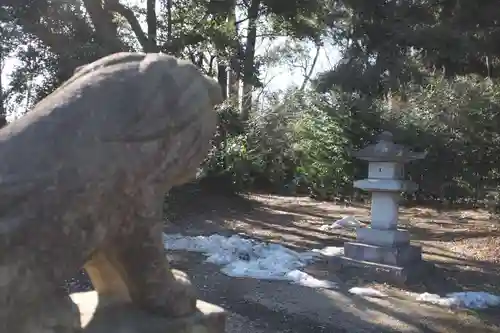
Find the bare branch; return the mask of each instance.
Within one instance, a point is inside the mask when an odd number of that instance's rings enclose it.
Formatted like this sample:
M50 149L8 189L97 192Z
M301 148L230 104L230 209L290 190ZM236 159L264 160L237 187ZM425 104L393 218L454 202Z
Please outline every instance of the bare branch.
M196 42L198 39L202 40L203 38L198 38L199 34L195 33L185 34L187 33L182 33L181 37L174 39L169 39L173 37L170 35L166 42L161 45L160 50L166 53L174 54L176 53L185 46L190 43L186 41L186 37L191 36L197 36L197 38L193 38ZM191 30L191 32L195 32L199 30L199 29L206 21L209 15L210 14L206 13L195 25ZM170 33L171 35L171 30Z
M317 63L320 53L321 49L321 45L318 44L316 47L316 51L315 56L312 63L310 68L308 72L304 78L303 82L300 88L301 91L303 91L310 80L314 72L315 67Z
M149 50L148 38L142 29L138 20L133 11L120 3L119 0L108 0L105 4L107 10L115 12L119 14L127 20L139 42L144 51ZM155 44L155 48L157 52L157 48ZM90 0L83 0L86 1L92 1Z
M258 33L257 38L266 38L264 37L272 38L285 37L289 37L288 35L284 35L272 33L262 33L264 34L259 34Z

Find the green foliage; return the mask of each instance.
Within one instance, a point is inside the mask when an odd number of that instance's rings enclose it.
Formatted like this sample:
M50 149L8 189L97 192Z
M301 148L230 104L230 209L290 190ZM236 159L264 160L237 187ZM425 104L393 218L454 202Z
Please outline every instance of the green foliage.
M500 35L496 19L492 11L497 2L490 0L483 0L480 7L471 2L456 0L434 1L397 1L375 0L368 1L350 0L341 1L331 1L328 10L335 19L328 23L330 32L343 52L343 58L333 71L329 71L322 76L319 87L324 90L337 86L344 86L346 91L355 91L380 97L392 92L406 89L407 85L414 83L422 84L426 77L439 72L450 78L460 75L478 74L483 77L500 77L500 49L498 48Z
M205 165L204 172L205 177L216 177L219 181L223 178L237 190L257 190L291 194L296 193L307 194L322 198L331 198L343 191L350 178L343 170L350 163L346 153L347 141L344 136L342 123L345 118L335 117L333 113L328 113L334 106L329 99L315 94L306 94L296 91L291 91L284 97L279 106L253 114L242 130L239 118L230 116L234 109L225 109L220 120L232 119L232 128L238 128L238 131L226 131L225 143L214 147ZM222 127L228 127L227 123L219 127L219 134Z
M248 39L246 26L250 20L249 13L251 7L247 1L235 0L195 0L155 1L150 9L155 9L155 15L148 16L145 2L129 2L124 0L104 1L96 0L63 2L51 0L5 0L0 12L0 27L4 36L3 28L7 23L14 26L21 34L15 38L22 41L19 45L35 46L28 52L21 47L16 49L11 56L24 59L22 64L12 73L13 79L9 91L16 95L16 100L23 100L28 107L48 94L70 76L75 68L114 52L128 51L163 52L190 60L209 75L214 76L225 70L229 63L236 78L255 88L262 87L259 70L262 66L253 49L246 46ZM303 39L320 39L324 31L322 23L323 11L322 0L309 1L297 0L257 0L257 30L271 40L279 36L288 35ZM280 22L271 29L266 29L266 24L273 21ZM219 84L224 85L224 75L219 75Z
M406 98L393 94L391 102L362 98L358 95L341 92L322 94L308 92L290 91L279 100L278 106L255 113L247 123L243 124L230 108L223 111L224 127L237 130L226 130L225 144L214 148L204 168L205 178L219 179L223 178L233 191L257 190L291 194L306 194L322 199L328 199L353 195L352 180L366 177L366 163L349 157L348 151L359 149L372 140L382 130L393 131L396 141L420 151L425 150L429 153L425 159L409 164L407 168L408 176L419 184L420 188L415 197L421 202L444 202L478 204L499 193L500 170L500 89L497 82L473 77L458 77L452 80L441 77L434 77L424 86L410 86Z
M397 132L399 138L405 142L429 150L429 156L418 164L419 171L413 170L414 174L419 173L419 182L424 191L434 196L453 201L465 198L469 200L482 200L487 189L497 188L499 179L500 146L500 87L496 82L475 77L459 77L455 79L433 78L427 86L414 89L408 100L399 104L386 112L387 120L398 125Z
M161 51L191 60L208 75L217 76L222 87L234 97L236 83L244 83L245 98L252 94L251 88L265 87L261 73L283 64L301 69L306 79L300 90L292 90L267 101L273 107L255 107L244 122L237 102L229 100L218 109L219 123L212 149L200 172L200 181L218 189L233 191L258 190L282 193L306 194L324 199L352 194L352 180L366 176L366 164L352 159L347 152L363 147L382 130L392 130L397 141L429 153L426 159L408 166L408 174L421 186L417 198L456 202L467 201L478 202L487 197L499 197L500 167L500 66L500 35L494 9L497 2L486 0L479 6L465 1L321 0L262 0L258 2L235 0L175 0L171 2L159 1L155 20L151 20L144 5L127 6L125 1L105 2L94 0L57 3L52 0L5 0L5 5L0 9L1 57L17 57L18 63L10 75L8 85L1 90L3 104L28 107L51 92L71 75L76 67L116 51ZM310 49L295 42L306 40L318 47L329 41L342 52L342 58L331 71L322 74L314 81L318 92L307 91L311 72L306 64ZM250 8L258 8L257 33L271 42L284 35L290 37L285 44L266 55L255 54L246 32ZM231 87L228 86L228 64L230 68ZM253 103L244 103L246 111Z
M296 176L302 185L308 188L308 192L313 195L320 198L331 198L341 192L345 191L346 187L350 187L351 176L345 171L350 162L346 152L347 140L337 119L334 118L321 109L321 105L313 105L313 108L304 114L297 122L294 129L295 139L294 149L296 156Z

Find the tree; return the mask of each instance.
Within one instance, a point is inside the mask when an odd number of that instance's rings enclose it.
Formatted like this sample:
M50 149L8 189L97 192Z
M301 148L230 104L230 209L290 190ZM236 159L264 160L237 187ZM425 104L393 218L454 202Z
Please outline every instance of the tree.
M405 89L408 83L424 83L426 77L434 73L440 72L449 77L467 74L478 74L484 77L496 77L500 75L500 50L498 46L500 35L494 11L497 2L489 0L483 2L478 6L471 2L455 0L435 1L424 0L412 1L380 0L368 1L344 0L331 3L330 12L337 18L330 23L330 32L335 38L343 50L343 59L334 70L324 74L318 81L318 88L324 91L335 85L343 86L347 91L358 91L365 95L378 96L386 96L390 91L395 92Z
M1 81L4 72L5 66L5 62L16 48L18 44L19 40L19 32L14 24L8 20L8 14L0 8L0 79L0 128L7 124L6 116L7 118L7 100L9 93L6 89L5 83Z
M37 94L37 99L43 97L71 75L77 67L114 52L125 51L164 52L189 57L201 67L205 65L203 56L196 61L195 57L203 53L200 49L200 45L206 38L197 26L203 26L210 20L206 12L201 19L195 20L196 12L185 12L182 7L173 7L172 0L161 4L161 10L167 13L156 13L157 1L148 0L145 11L138 7L128 7L116 0L84 0L60 3L50 0L30 1L32 0L14 1L5 0L10 20L22 29L25 37L35 43L40 42L39 57L40 67L52 67L52 73L43 86L52 88ZM171 29L176 23L179 27L178 32ZM147 26L146 33L142 27L143 20ZM22 58L23 50L16 56ZM189 54L182 54L187 50ZM21 69L17 74L21 74ZM33 77L38 73L33 73Z
M258 74L258 60L255 54L255 47L263 20L273 21L268 35L289 34L298 38L311 38L318 39L321 34L321 11L316 11L321 0L310 1L296 0L253 0L249 2L241 0L167 0L159 2L155 0L146 0L146 8L126 5L119 0L81 0L69 2L50 0L3 0L11 16L27 35L40 41L51 55L39 61L50 62L56 57L55 72L51 84L44 86L56 86L71 75L75 68L110 53L121 51L163 52L190 59L209 75L217 76L224 92L230 92L235 95L237 82L241 80L243 84L242 118L246 119L252 107L251 91L259 85ZM228 65L231 83L228 87L227 69ZM246 33L241 33L246 25Z
M275 36L279 36L283 34L302 39L303 38L311 39L319 42L323 32L325 13L322 0L305 1L301 0L251 0L247 8L248 25L247 30L245 50L243 53L243 97L241 114L243 119L248 119L249 113L252 107L252 95L253 87L260 83L256 79L256 73L258 73L258 68L254 68L255 64L255 48L258 30L258 19L260 15L266 18L271 24L271 34Z

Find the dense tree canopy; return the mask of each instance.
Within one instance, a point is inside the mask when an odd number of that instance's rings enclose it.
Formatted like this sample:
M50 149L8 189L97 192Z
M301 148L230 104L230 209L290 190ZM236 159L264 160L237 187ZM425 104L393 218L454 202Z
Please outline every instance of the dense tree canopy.
M294 0L256 0L248 1L226 0L168 0L164 1L148 0L144 5L140 1L96 0L76 0L72 1L50 0L3 0L4 4L1 18L6 23L17 25L24 33L43 45L36 50L45 49L50 54L37 54L37 62L54 62L54 72L49 86L56 85L70 76L75 68L107 54L122 51L162 52L189 58L208 73L218 75L220 83L225 82L227 74L226 67L231 67L234 82L242 80L244 96L242 111L244 117L248 117L252 104L251 95L252 87L259 85L258 75L258 60L255 53L258 33L262 32L271 37L287 34L300 38L312 38L318 41L322 32L318 24L321 20L321 2ZM228 93L228 88L224 86L224 91Z
M479 4L471 1L449 0L388 1L382 0L364 1L354 0L332 1L331 10L337 18L331 24L333 36L343 47L343 58L334 71L326 73L319 82L321 90L329 89L334 85L343 85L346 89L379 96L405 87L408 82L421 83L428 73L440 73L448 77L459 75L474 74L495 78L500 75L500 52L498 41L500 37L499 22L494 12L497 2L486 0Z
M72 74L75 68L110 53L121 51L163 52L190 60L206 73L217 79L227 100L219 110L219 129L213 141L213 148L200 173L203 181L223 181L233 190L261 189L289 193L303 193L330 199L354 195L352 180L365 174L366 166L350 157L349 152L366 144L381 130L392 130L397 140L416 148L429 150L428 158L408 168L409 175L421 184L418 199L478 203L498 192L500 143L500 30L493 0L483 0L480 6L474 2L459 0L78 0L0 0L0 66L10 59L18 60L6 81L0 81L0 113L5 117L9 110L27 112L36 101L48 94ZM303 80L298 86L269 91L266 87L266 74L276 67L300 69ZM318 56L325 46L335 47L341 54L340 60L315 77ZM270 46L266 52L257 50L264 41ZM274 45L281 38L287 39L284 44Z

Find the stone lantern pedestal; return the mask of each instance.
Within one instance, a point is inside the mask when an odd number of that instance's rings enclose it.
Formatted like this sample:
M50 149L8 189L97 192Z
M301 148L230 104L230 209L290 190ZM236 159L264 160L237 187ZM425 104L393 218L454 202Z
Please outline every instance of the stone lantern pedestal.
M404 164L414 160L422 159L427 154L413 152L401 145L395 144L392 139L392 134L384 131L379 137L377 143L352 154L357 158L368 161L369 165L368 178L355 181L353 186L372 193L371 210L371 222L369 227L357 229L356 241L344 243L344 256L342 261L343 265L360 267L372 270L377 273L388 273L384 279L392 278L400 282L406 282L416 267L422 260L421 247L410 244L410 232L398 228L398 211L401 192L413 192L419 187L411 181L404 179Z

